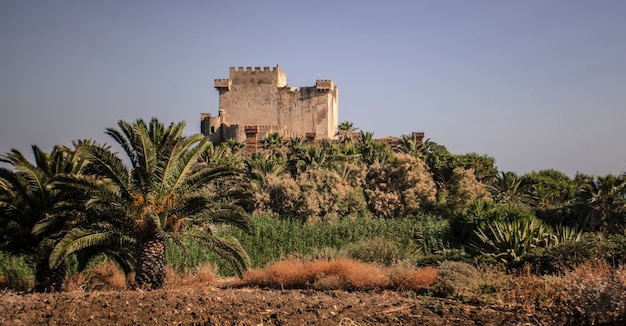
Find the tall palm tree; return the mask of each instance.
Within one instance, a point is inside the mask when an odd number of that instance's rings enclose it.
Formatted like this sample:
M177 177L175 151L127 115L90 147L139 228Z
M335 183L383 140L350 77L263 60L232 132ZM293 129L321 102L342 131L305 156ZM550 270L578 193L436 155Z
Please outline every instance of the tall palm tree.
M355 127L353 123L348 121L344 121L338 125L337 137L338 137L340 143L349 142L353 142L355 137L355 134L359 129Z
M69 199L68 193L57 191L51 186L61 175L72 175L79 174L84 161L80 160L72 149L62 146L55 146L49 154L33 144L32 149L35 160L33 165L20 151L13 149L0 157L0 161L11 165L14 170L0 168L0 211L1 249L16 254L31 254L35 261L35 290L40 292L60 290L66 273L65 266L61 261L55 268L49 269L48 255L52 249L49 245L49 241L68 227L63 222L70 222L71 215L58 207L59 203ZM50 232L34 232L34 228L37 223L52 216L62 223L56 223L54 228L49 228Z
M183 137L184 122L170 124L167 128L154 117L148 125L141 118L133 122L118 121L118 129L108 128L105 133L110 136L122 147L130 163L129 168L109 147L95 145L81 146L78 151L89 161L84 172L97 178L79 176L65 179L58 187L73 191L87 192L90 198L85 204L88 219L71 230L56 246L50 256L51 267L57 266L67 255L115 243L134 244L135 271L137 284L141 287L158 288L162 286L164 278L165 254L167 238L181 245L180 238L188 238L203 244L231 263L239 274L249 267L249 259L245 251L235 238L221 238L217 233L216 224L230 224L246 230L250 229L248 220L240 207L215 200L206 186L222 176L221 172L216 173L210 166L198 160L208 145L208 140L201 133Z

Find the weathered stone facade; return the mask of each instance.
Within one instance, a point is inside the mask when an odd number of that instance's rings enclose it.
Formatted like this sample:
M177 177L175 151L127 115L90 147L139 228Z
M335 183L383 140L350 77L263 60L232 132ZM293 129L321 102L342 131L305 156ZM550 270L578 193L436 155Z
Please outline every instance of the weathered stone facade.
M285 138L298 137L311 140L318 140L326 138L335 139L338 125L338 88L332 80L317 80L315 86L298 88L287 86L287 75L278 65L272 68L266 67L229 68L229 79L216 79L214 85L219 93L219 113L216 117L208 113L201 113L201 132L212 140L215 144L232 139L247 142L264 139L269 133L277 132Z

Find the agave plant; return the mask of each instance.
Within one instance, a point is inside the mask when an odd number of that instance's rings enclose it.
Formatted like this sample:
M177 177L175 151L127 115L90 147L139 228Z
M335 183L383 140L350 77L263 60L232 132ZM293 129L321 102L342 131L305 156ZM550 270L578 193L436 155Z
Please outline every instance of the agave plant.
M558 227L556 231L542 221L535 217L528 217L509 221L494 221L480 226L475 230L476 240L473 245L476 249L484 254L495 256L505 262L519 261L525 255L535 248L540 247L552 247L564 242L577 241L581 239L582 232L566 227Z

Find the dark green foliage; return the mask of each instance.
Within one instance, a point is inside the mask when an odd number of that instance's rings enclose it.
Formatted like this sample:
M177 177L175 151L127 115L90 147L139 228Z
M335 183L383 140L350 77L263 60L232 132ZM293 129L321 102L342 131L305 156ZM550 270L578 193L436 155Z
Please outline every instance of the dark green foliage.
M580 241L574 242L566 242L550 248L536 248L517 262L514 262L509 266L514 269L521 269L525 264L529 264L537 274L558 274L572 270L586 262L600 260L604 260L611 265L616 266L626 263L626 235L603 236L598 234L588 233Z
M604 232L621 234L626 231L626 174L618 176L608 175L584 180L577 195L577 203L579 206L579 224L587 230L594 231L600 230Z
M577 187L576 182L561 172L551 169L528 173L521 178L521 188L527 193L529 201L535 208L548 208L561 207L570 203L575 197Z
M73 210L63 205L64 202L76 200L71 193L60 191L52 186L63 177L78 175L85 162L71 149L61 146L55 146L51 153L46 153L33 144L32 149L35 160L33 165L21 152L14 149L8 153L0 156L0 162L11 164L14 171L0 167L0 249L18 255L26 254L30 256L36 267L35 282L35 291L56 291L60 290L65 274L65 268L57 266L48 266L48 257L52 249L51 242L64 236L72 224L81 216L81 212ZM47 228L38 228L39 223L46 223L51 226ZM76 146L90 141L74 142Z
M470 207L465 213L456 215L450 218L450 228L452 237L455 244L463 245L468 243L474 235L474 230L483 223L487 223L496 219L496 206L490 201L481 201L477 202L473 202Z

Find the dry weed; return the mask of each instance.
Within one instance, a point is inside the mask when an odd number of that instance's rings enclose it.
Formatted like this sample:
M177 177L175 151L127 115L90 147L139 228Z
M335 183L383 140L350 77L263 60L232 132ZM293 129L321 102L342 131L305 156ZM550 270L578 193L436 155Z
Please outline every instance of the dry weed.
M188 271L178 272L170 266L166 267L165 272L166 274L164 284L164 289L178 289L182 288L195 289L202 289L208 286L213 286L216 282L216 267L209 263L206 263L197 268L194 272Z
M120 290L127 288L127 282L126 277L122 271L118 268L116 264L111 261L109 261L96 265L78 274L67 277L65 284L65 291L74 291L81 289L88 291L97 291Z
M393 269L390 273L391 282L392 286L398 290L411 290L416 291L425 289L430 287L436 282L438 271L437 267L430 266L418 269L410 268L403 268L401 267Z
M531 312L538 310L551 312L558 321L567 324L582 324L591 325L616 323L624 320L624 306L626 298L626 285L623 279L623 268L614 270L604 261L597 261L583 264L573 270L558 276L536 276L531 274L528 267L526 272L516 276L511 275L501 285L502 289L497 294L501 301L514 305L519 305Z
M354 289L383 288L389 286L389 279L385 273L377 266L352 259L340 259L338 260L332 261L329 267L328 274L333 275L338 275L345 281L348 288Z
M316 260L304 262L294 259L279 262L262 270L257 269L249 271L244 275L243 284L255 286L260 286L278 288L305 288L328 289L356 289L379 288L387 286L390 282L381 269L374 265L351 259L340 259L331 261L325 260Z
M584 264L562 277L553 280L548 291L554 293L557 298L560 315L565 321L591 325L613 323L623 321L624 315L626 295L626 286L622 280L619 270L613 270L604 260Z

